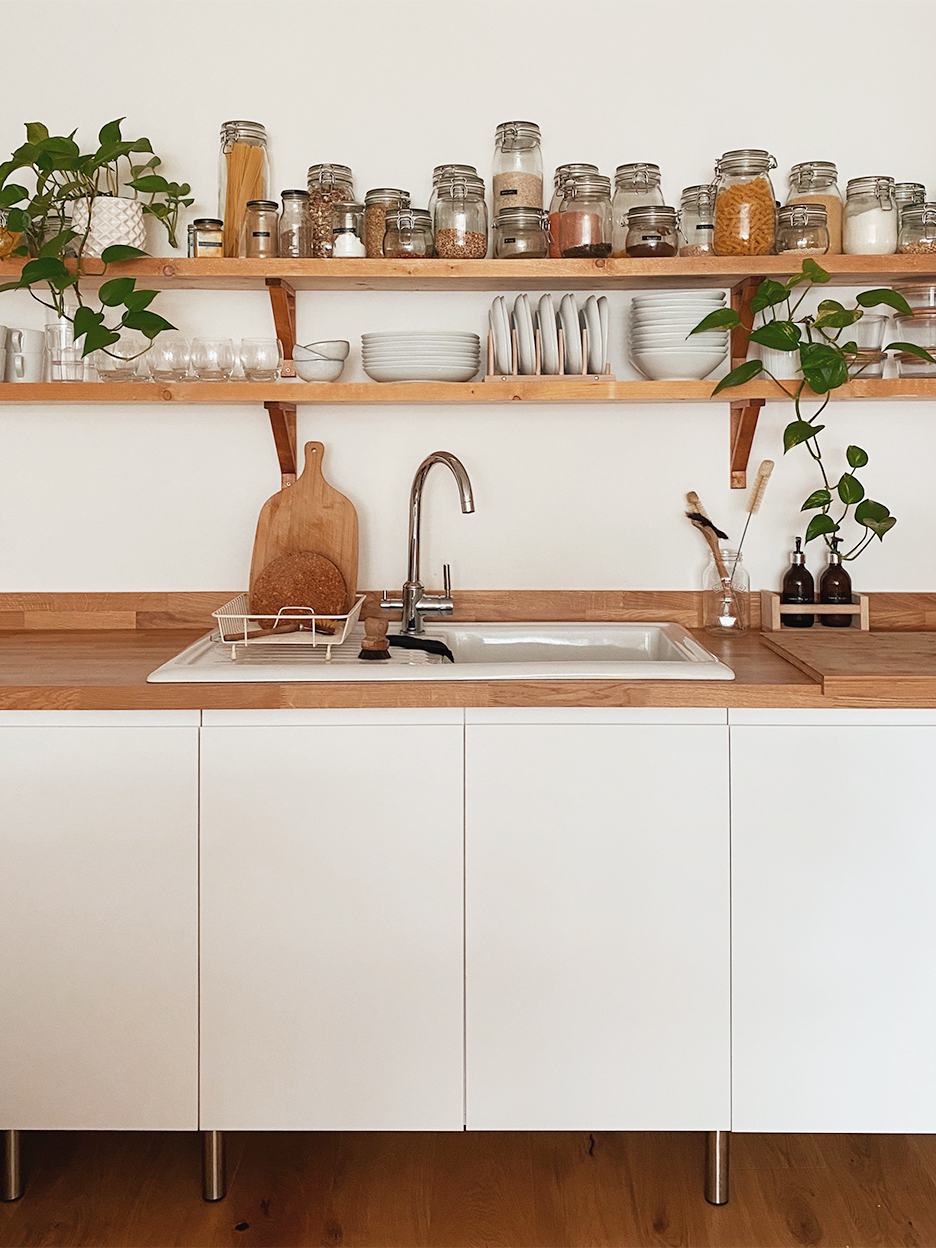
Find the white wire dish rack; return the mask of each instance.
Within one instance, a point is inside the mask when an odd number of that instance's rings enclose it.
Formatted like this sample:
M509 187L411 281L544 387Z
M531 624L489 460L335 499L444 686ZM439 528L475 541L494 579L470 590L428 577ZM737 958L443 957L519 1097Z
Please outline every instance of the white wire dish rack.
M231 660L237 659L239 651L251 646L265 646L290 647L297 656L324 647L326 663L330 661L332 649L343 645L358 622L365 595L357 595L351 610L345 614L329 615L318 613L306 606L286 606L274 615L262 615L250 612L248 593L242 593L212 613L218 624L218 641L231 647ZM327 624L333 631L316 628L319 623ZM286 631L272 631L285 625L295 626Z

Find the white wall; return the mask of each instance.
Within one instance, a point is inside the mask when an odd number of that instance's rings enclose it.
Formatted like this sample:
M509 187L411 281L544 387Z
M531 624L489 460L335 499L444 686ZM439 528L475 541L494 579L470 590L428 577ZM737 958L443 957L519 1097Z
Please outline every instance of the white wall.
M708 180L715 156L735 146L766 146L777 156L776 194L785 199L789 165L805 159L833 159L843 180L870 172L926 182L936 197L936 151L927 136L936 12L931 0L784 0L544 0L326 0L3 0L3 30L23 29L23 42L5 46L0 84L0 152L23 141L22 121L37 119L89 142L103 122L125 113L127 133L149 135L169 175L196 187L195 216L215 212L218 129L230 117L257 118L271 134L275 188L304 185L307 165L324 160L351 164L359 195L373 185L403 185L425 204L433 165L448 160L472 162L489 178L495 125L518 116L541 124L547 170L566 160L590 160L611 175L618 162L658 161L669 203L689 184ZM424 579L432 585L450 559L456 588L680 588L696 586L704 560L702 539L682 517L685 490L696 489L721 527L738 537L745 496L728 490L728 408L724 405L300 408L300 436L326 442L328 476L356 502L362 522L362 585L398 586L404 573L406 504L412 473L426 452L446 448L463 458L476 488L477 514L461 516L453 482L438 468L427 492ZM257 509L279 483L265 412L254 407L5 407L0 414L0 591L238 588L245 585ZM864 480L900 519L896 529L852 570L861 589L930 590L935 518L936 412L932 403L836 404L827 419L829 453L856 441L872 455ZM299 340L346 336L354 345L352 380L359 332L394 324L485 329L486 295L306 293L299 296ZM776 584L793 534L803 529L798 503L818 484L802 447L783 460L779 441L788 410L772 403L762 416L751 460L777 458L778 468L746 546L754 586ZM249 336L271 327L265 295L181 293L162 295L157 305L185 332ZM44 311L19 292L0 296L0 323L41 326ZM612 293L618 376L631 376L623 358L623 295ZM45 31L41 77L30 68L28 31Z

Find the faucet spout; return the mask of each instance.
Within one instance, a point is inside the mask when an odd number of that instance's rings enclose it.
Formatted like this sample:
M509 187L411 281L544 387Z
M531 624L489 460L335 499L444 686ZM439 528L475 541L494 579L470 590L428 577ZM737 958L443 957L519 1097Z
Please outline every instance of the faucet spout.
M454 476L458 487L462 513L469 514L475 511L471 482L464 466L457 457L447 451L437 451L428 456L420 465L414 477L411 490L410 503L407 582L411 585L419 585L421 513L423 487L429 472L435 464L445 464Z

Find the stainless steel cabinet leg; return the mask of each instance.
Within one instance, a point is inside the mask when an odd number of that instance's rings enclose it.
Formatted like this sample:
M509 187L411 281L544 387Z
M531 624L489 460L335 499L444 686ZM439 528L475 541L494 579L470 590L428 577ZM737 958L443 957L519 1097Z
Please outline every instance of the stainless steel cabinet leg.
M729 1195L729 1153L730 1131L710 1131L706 1136L705 1173L705 1198L709 1203L717 1206L728 1203Z
M6 1202L17 1201L23 1194L23 1187L21 1157L21 1131L14 1129L2 1130L2 1182L0 1182L0 1200Z
M202 1131L202 1170L203 1200L211 1202L220 1201L227 1193L224 1137L222 1131Z

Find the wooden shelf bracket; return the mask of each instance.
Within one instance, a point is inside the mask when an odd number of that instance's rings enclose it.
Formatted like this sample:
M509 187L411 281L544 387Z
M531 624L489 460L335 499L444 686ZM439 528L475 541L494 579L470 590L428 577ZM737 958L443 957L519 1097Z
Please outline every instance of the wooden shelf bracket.
M765 400L757 399L744 400L730 403L731 420L730 431L730 489L746 489L746 472L759 414ZM730 347L730 368L734 369L746 361L750 335L753 328L754 314L751 308L751 302L762 277L749 276L731 288L731 307L740 316L742 324L731 330Z
M296 291L286 279L275 277L266 277L265 283L270 295L276 334L283 347L283 364L281 373L283 377L295 378L296 374L293 359L293 351L296 344Z
M282 477L282 488L294 485L297 477L297 415L296 404L276 401L266 401L264 406L269 415Z

